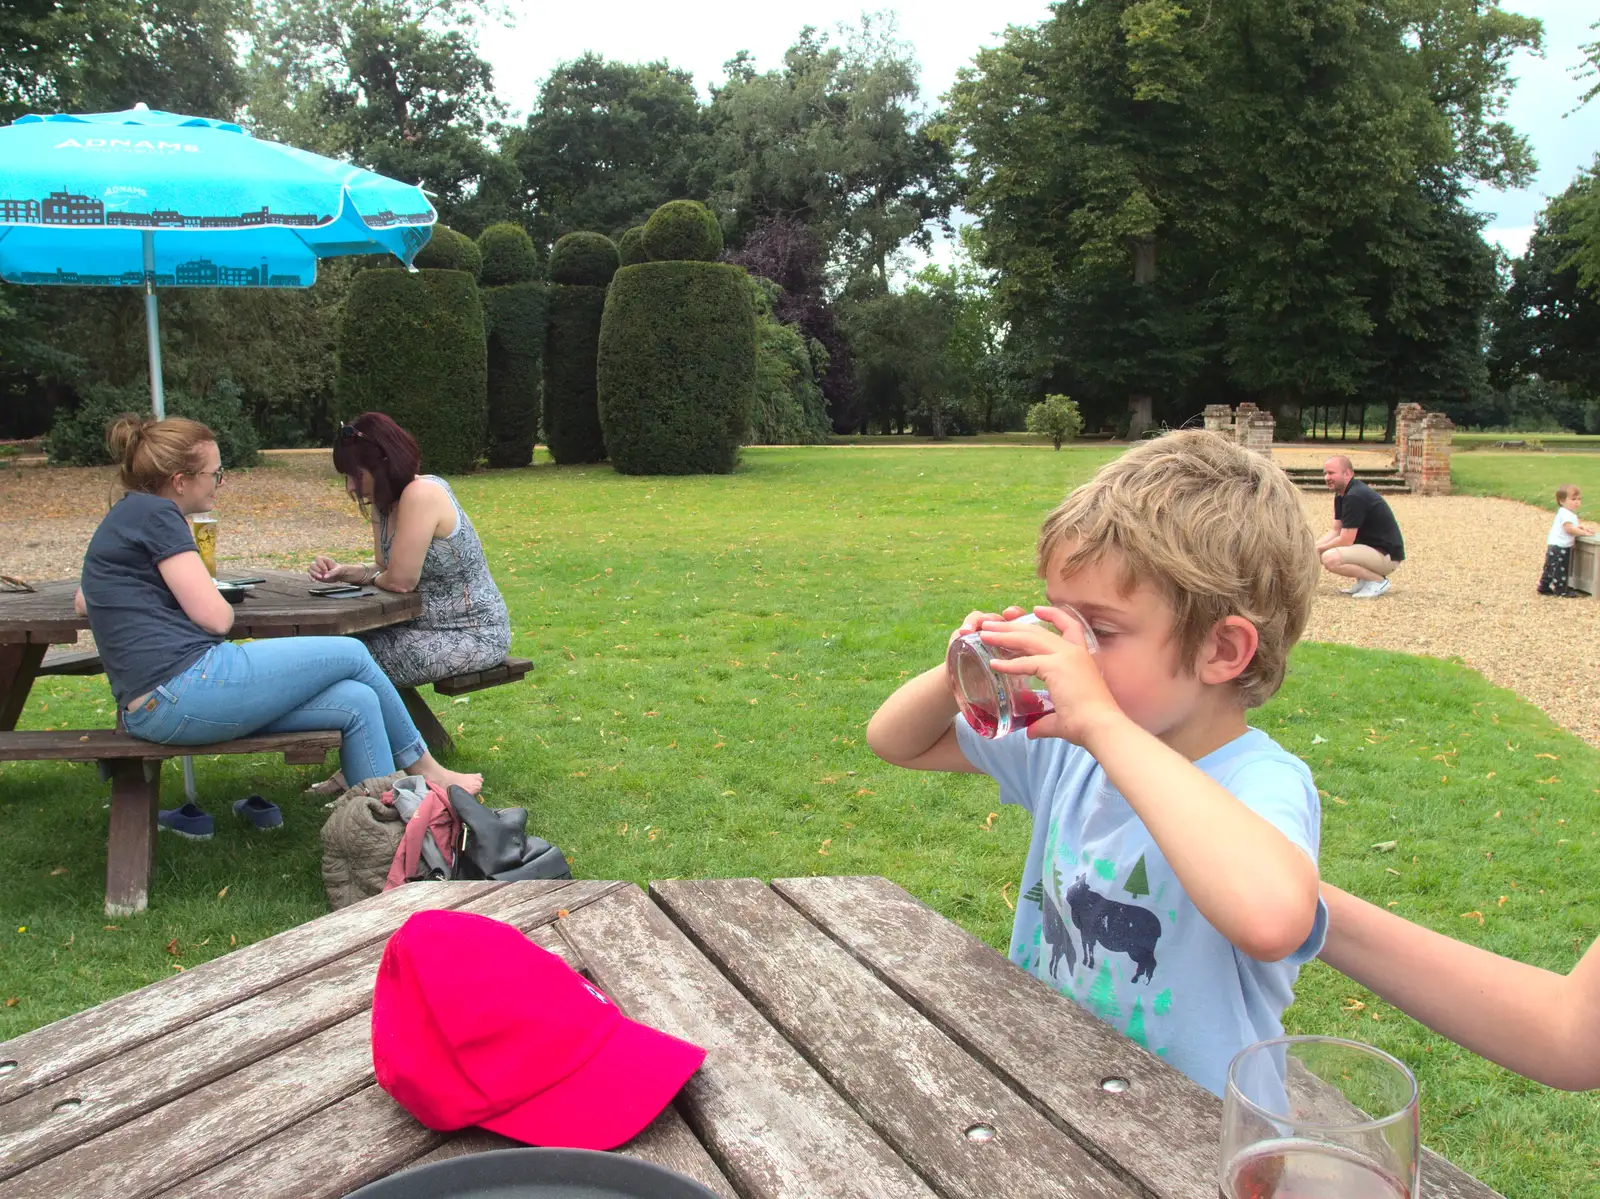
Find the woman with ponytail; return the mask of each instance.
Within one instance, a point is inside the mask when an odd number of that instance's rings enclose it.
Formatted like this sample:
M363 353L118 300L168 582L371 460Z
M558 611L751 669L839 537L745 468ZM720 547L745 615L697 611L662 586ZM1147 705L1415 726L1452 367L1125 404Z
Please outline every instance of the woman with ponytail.
M214 434L203 423L177 418L154 421L127 414L111 424L106 442L120 464L121 495L98 527L86 551L76 605L87 617L127 731L137 738L169 745L201 745L262 732L341 731L341 765L352 783L404 769L445 786L455 784L477 793L482 775L448 771L429 755L397 692L359 640L346 637L296 637L235 644L226 640L235 612L218 591L197 550L186 517L212 510L224 475Z

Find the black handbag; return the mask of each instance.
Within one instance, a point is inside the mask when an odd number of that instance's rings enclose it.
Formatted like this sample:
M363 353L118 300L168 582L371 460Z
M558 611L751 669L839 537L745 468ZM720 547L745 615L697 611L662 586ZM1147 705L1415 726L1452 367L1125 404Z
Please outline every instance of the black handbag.
M526 811L521 808L490 809L461 787L452 784L446 793L461 826L452 875L455 879L509 881L572 878L570 866L561 850L542 838L526 833Z

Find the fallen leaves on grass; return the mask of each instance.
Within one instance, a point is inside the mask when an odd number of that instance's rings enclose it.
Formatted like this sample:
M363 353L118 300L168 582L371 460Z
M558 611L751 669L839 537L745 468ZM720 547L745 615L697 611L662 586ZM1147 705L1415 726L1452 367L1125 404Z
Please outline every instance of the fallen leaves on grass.
M178 956L180 952L178 939L175 937L166 944L164 948L169 955Z
M1482 927L1485 923L1485 919L1481 911L1474 910L1467 912L1461 913L1459 917L1464 919L1475 918Z
M225 898L229 891L229 886L225 886L217 892L217 898L220 900Z

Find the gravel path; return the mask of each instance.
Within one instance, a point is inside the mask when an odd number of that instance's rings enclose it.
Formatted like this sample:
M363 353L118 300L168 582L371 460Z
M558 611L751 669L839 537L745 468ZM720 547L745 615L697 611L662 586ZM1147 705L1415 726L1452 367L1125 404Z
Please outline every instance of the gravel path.
M1352 600L1337 591L1338 580L1326 574L1316 598L1307 639L1461 659L1494 682L1518 692L1591 744L1600 744L1600 599L1556 600L1535 594L1551 513L1512 501L1471 497L1397 497L1391 500L1406 541L1408 560L1394 575L1389 593L1373 601ZM218 544L226 571L299 567L321 550L364 553L370 535L329 466L327 451L273 452L269 468L231 476ZM35 579L71 576L80 568L83 548L105 507L113 474L110 470L53 470L27 467L0 471L0 573ZM1304 494L1307 515L1318 535L1329 527L1332 497L1324 492ZM1279 450L1274 456L1282 465L1320 465L1325 449ZM1387 452L1353 453L1358 467L1387 465Z

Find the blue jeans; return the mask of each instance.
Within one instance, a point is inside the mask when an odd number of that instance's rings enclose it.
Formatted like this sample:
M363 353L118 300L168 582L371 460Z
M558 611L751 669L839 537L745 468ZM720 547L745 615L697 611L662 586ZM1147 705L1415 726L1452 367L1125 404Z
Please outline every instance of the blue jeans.
M201 745L261 733L336 730L342 732L341 765L348 785L412 765L427 749L392 682L378 669L363 643L350 637L292 637L243 643L219 642L185 671L157 687L138 708L122 713L126 732L140 739L167 745Z

